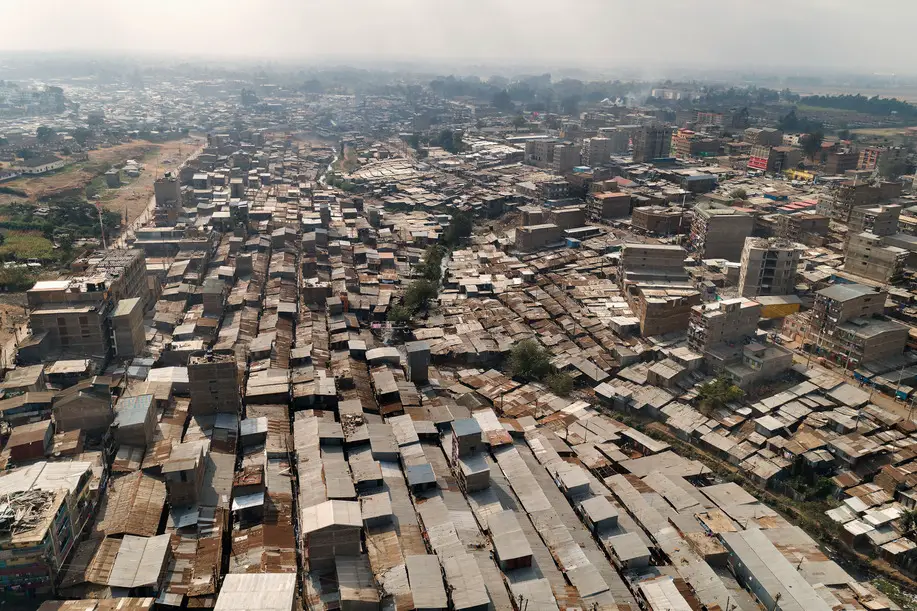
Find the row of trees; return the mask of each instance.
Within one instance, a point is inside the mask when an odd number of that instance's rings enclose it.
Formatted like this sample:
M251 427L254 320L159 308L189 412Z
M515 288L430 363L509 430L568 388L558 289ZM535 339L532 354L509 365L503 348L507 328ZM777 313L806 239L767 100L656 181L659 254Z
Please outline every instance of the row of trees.
M904 119L917 118L917 106L894 98L884 98L877 96L868 97L861 94L845 94L841 95L814 95L801 98L801 104L816 107L852 111L871 115L888 116L895 115L899 118Z

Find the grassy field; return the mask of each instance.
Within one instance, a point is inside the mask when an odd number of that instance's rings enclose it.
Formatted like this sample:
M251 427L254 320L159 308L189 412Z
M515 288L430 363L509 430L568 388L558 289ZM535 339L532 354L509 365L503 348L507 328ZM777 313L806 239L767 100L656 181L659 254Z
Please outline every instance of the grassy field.
M839 116L846 115L852 115L863 114L853 110L839 109L826 107L814 106L803 104L796 104L797 112L803 113L808 112L828 113Z
M852 129L850 133L860 134L869 136L886 137L903 136L908 134L907 127L893 127L889 128L866 128Z
M43 261L48 261L54 259L55 255L52 242L39 233L35 232L11 231L6 233L4 242L0 247L0 257L5 259L14 258L20 261L31 259L37 259Z

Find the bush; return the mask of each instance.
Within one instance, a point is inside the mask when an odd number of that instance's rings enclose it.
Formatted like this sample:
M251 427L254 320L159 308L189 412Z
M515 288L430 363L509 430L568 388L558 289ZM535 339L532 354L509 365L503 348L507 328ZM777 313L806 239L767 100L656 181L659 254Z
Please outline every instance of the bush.
M561 397L566 397L572 392L574 384L573 378L569 375L563 372L560 372L549 375L545 381L553 393Z

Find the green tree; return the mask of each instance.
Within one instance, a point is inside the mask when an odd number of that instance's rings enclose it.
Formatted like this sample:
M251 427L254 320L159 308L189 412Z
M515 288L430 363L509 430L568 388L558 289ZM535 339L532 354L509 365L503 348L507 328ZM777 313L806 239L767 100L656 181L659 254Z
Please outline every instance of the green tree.
M547 376L546 383L553 393L561 397L566 397L572 392L574 384L573 378L568 374L561 372L557 372Z
M730 191L729 196L734 199L738 199L743 200L747 199L747 191L743 188L739 187Z
M731 402L740 400L745 394L743 390L737 386L727 377L721 376L712 381L702 384L698 392L698 397L700 401L701 412L708 415L724 407Z
M46 126L41 126L37 128L36 137L39 142L47 143L50 140L54 133L52 129Z
M550 353L536 341L532 339L526 339L515 344L511 350L509 360L509 369L512 376L528 381L541 381L553 370L550 361Z
M917 508L905 510L900 517L900 523L901 529L904 534L909 534L917 532Z
M524 116L519 115L514 118L512 122L513 126L516 131L525 126L527 122Z
M836 134L839 139L844 140L849 140L851 136L851 131L848 129L842 129L838 131L837 130Z
M452 134L451 146L446 146L445 149L454 154L461 153L464 149L463 134L459 131L454 131Z
M492 100L492 105L497 109L503 112L511 112L514 108L514 104L509 94L506 89L502 89L494 94Z
M460 211L452 215L450 222L443 235L443 240L447 245L454 246L460 243L462 239L469 237L472 233L473 229L473 221L471 216L468 212Z
M414 268L425 279L434 283L438 283L441 277L441 267L445 252L444 248L439 245L435 245L428 248L423 257L423 261Z
M820 152L822 143L824 139L824 133L820 131L815 131L801 137L801 145L806 156L814 161L816 154Z
M73 236L70 232L62 231L57 236L57 242L61 249L68 251L72 249L74 242Z
M77 128L71 134L75 141L81 145L85 145L86 143L92 135L92 131L86 128Z
M424 310L428 307L431 300L437 297L438 291L437 285L425 279L419 279L410 283L405 291L404 300L404 305L415 313L419 311Z
M408 308L406 306L399 304L394 304L389 307L387 314L387 319L392 325L401 326L407 325L412 318L414 313Z
M907 164L904 160L900 159L895 160L891 159L880 159L877 169L879 176L887 180L894 180L907 172Z

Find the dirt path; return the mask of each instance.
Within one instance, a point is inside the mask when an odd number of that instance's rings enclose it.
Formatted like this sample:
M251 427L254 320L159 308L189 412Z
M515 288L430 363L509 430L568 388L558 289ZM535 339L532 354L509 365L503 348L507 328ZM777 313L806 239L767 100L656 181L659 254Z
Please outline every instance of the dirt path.
M147 153L143 159L138 159L144 166L140 176L116 189L105 189L100 195L100 200L105 208L123 214L127 211L128 225L132 223L146 211L154 192L154 181L169 171L177 171L187 157L199 149L204 142L204 138L190 137L179 141L171 142L160 145L158 149Z
M189 137L181 140L162 143L154 143L146 141L137 141L88 152L88 161L80 161L48 175L21 178L6 182L3 186L23 192L25 196L0 193L0 205L25 199L33 203L56 196L68 193L82 194L91 181L114 165L132 159L144 162L149 170L153 171L167 160L179 158L179 149L190 151L200 145L202 138ZM149 188L152 189L152 177ZM139 180L145 178L142 174Z

